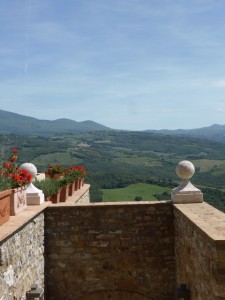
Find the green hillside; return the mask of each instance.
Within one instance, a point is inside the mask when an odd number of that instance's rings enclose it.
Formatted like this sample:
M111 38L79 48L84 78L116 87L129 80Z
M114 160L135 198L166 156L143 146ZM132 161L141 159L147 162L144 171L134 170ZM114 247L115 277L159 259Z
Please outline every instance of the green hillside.
M11 134L11 133L23 135L28 135L32 134L45 135L60 133L71 133L92 131L99 130L109 130L109 128L99 124L92 121L88 121L78 122L72 120L66 119L60 119L51 121L49 120L40 120L35 118L29 117L14 113L0 110L0 133L5 134Z
M4 135L0 135L0 140L4 154L7 154L7 149L14 147L18 147L20 151L20 159L21 163L26 161L34 163L37 167L39 172L44 171L48 165L56 163L60 164L66 167L76 164L82 164L90 171L87 180L91 185L91 201L103 201L103 194L102 190L123 188L138 183L142 183L151 184L171 189L179 184L180 180L175 173L175 169L178 162L182 160L190 160L196 165L196 172L192 180L193 184L205 191L204 192L205 200L225 210L225 196L224 192L225 186L225 148L223 143L186 137L167 136L153 133L139 132L111 131L97 131L93 132L72 134L61 134L45 136L34 135L30 136ZM135 192L132 197L137 195Z

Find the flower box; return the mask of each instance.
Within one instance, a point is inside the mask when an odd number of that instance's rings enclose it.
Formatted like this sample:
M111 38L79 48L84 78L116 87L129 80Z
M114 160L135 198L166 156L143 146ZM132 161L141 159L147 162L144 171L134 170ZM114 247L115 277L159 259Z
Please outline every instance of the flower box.
M52 203L59 203L60 201L60 191L58 191L58 192L51 196L49 198Z
M49 175L46 171L45 176L47 178L49 178L53 180L61 179L64 177L60 174Z
M69 185L65 185L67 186L63 186L61 189L60 194L60 202L64 202L68 199L69 191Z
M8 221L10 217L10 198L12 191L11 189L7 189L9 190L0 191L0 225L1 225Z
M73 195L74 191L74 187L75 183L73 182L69 184L69 190L68 195L71 196Z
M78 190L81 189L82 185L82 183L81 179L78 179Z
M80 189L80 185L81 185L80 179L77 179L75 180L74 191L76 191Z
M10 214L11 216L15 216L16 215L22 211L27 208L26 191L26 186L22 186L24 187L20 187L13 189L12 188L12 192L10 200Z

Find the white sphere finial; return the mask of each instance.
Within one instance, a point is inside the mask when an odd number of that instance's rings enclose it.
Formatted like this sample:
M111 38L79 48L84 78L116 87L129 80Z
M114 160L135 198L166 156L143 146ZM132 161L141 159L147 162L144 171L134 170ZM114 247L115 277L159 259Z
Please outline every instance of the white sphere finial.
M35 179L37 175L37 168L31 163L23 163L20 167L20 169L24 169L28 171L32 176L32 179Z
M173 201L173 203L178 203L182 204L187 203L199 203L203 202L203 195L200 190L193 185L190 181L189 179L193 176L195 172L195 168L193 164L189 161L185 160L180 162L179 162L176 167L176 173L178 177L182 178L182 183L177 187L172 190L171 197Z
M30 183L26 189L26 194L27 204L30 205L39 205L43 203L45 199L43 191L35 187L31 181ZM37 170L36 166L31 163L24 163L19 167L29 172L30 173L32 177L32 181L34 181L37 175Z
M183 179L183 180L187 180L191 178L194 174L195 173L195 169L194 165L189 161L186 160L182 161L177 164L176 171L177 176Z

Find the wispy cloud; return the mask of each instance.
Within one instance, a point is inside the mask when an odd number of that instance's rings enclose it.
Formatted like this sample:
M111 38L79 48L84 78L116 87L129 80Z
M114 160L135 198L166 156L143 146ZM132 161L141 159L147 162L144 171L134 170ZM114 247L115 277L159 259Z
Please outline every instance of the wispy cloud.
M225 112L225 108L220 107L219 106L216 110L223 113Z
M213 87L224 88L225 88L225 78L221 78L223 79L218 79L212 82Z

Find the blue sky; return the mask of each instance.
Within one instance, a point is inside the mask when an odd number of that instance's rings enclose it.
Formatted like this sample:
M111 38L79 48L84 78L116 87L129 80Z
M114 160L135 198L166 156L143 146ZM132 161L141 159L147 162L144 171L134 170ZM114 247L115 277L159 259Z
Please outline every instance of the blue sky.
M215 123L225 125L225 1L220 0L87 0L1 0L0 8L0 109L38 118L52 120L60 118L67 118L78 121L92 120L115 129L128 129L132 130L194 128L209 126Z

